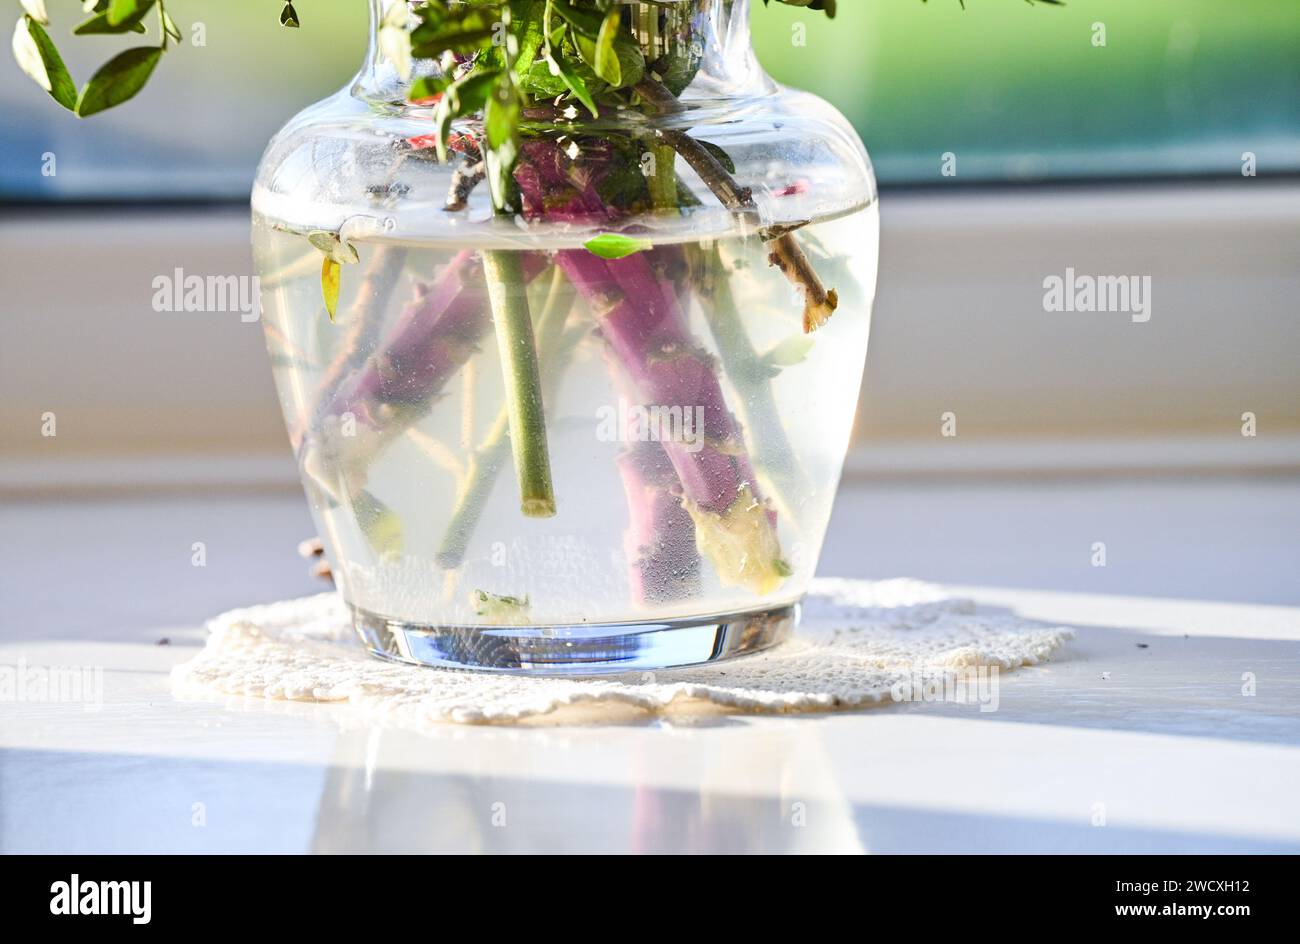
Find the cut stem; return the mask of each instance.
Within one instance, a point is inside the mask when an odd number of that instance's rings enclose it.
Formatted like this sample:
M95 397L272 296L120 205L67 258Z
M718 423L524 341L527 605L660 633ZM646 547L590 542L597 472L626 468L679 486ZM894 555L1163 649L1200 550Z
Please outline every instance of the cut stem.
M437 555L438 565L448 569L459 567L463 562L469 541L482 515L501 468L505 465L510 446L509 431L509 405L503 407L485 437L469 459L465 479ZM586 331L581 327L563 331L573 293L563 290L566 284L563 273L557 266L553 271L551 283L536 332L540 360L548 365L544 385L545 396L549 399L555 394L561 373L577 344Z
M501 361L510 434L522 511L526 517L542 518L554 516L556 511L549 457L540 374L521 253L501 250L483 250L482 256Z

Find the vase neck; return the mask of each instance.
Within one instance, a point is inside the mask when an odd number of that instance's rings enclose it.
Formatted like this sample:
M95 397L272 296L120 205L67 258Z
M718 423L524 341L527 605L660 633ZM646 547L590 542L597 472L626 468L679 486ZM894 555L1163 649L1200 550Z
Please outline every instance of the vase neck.
M685 99L721 99L765 94L775 87L754 56L749 29L749 0L616 0L626 8L625 21L635 35L652 70L656 64L690 62L691 83L681 96ZM392 42L391 31L415 26L410 0L370 0L370 35L366 61L351 90L357 98L398 104L407 100L411 84L420 77L438 73L438 64L425 61L402 63L401 44Z
M694 77L683 98L731 98L765 93L775 86L755 58L750 35L749 0L675 0L668 5L631 1L630 22L651 69L667 55L678 61L685 56L693 63Z

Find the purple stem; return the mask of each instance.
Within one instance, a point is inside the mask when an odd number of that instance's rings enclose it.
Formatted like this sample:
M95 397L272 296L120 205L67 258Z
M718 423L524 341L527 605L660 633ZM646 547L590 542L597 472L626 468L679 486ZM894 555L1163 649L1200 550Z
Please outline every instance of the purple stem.
M556 262L600 319L601 334L641 402L702 419L691 437L676 437L660 444L675 473L683 508L694 521L699 548L710 556L721 579L765 594L777 588L790 570L780 556L775 515L761 497L740 431L728 408L710 356L692 339L671 278L673 254L651 251L607 261L582 248L557 252ZM526 212L549 220L598 225L615 220L616 212L603 203L591 179L564 165L564 154L550 142L535 142L525 147L525 159L516 173ZM634 532L648 532L653 515L633 523Z
M651 442L632 443L617 459L630 511L629 526L625 535L625 549L633 565L630 574L634 598L643 603L660 603L689 598L699 592L700 570L693 519L674 493L676 486L675 471L661 445Z
M629 523L625 536L625 550L631 563L630 578L634 598L641 603L655 604L690 598L700 590L700 561L696 546L696 534L693 520L682 504L676 471L661 443L647 440L630 442L617 459L629 510ZM606 360L621 392L620 408L637 403L629 380L615 361L613 352L607 352ZM630 415L627 419L629 424L636 418Z
M488 325L482 287L481 265L471 251L461 251L434 282L417 287L417 298L408 304L393 327L383 347L368 358L363 367L338 388L323 415L336 417L351 412L359 422L378 430L386 425L395 409L424 406L464 364L475 351Z
M758 492L741 437L726 403L709 355L694 343L674 294L655 274L643 253L617 260L604 260L585 250L564 250L557 254L557 262L581 294L598 307L602 334L633 386L640 402L665 408L680 408L686 416L698 410L703 421L690 442L677 440L661 443L679 478L684 494L701 508L719 514L728 511L745 483Z

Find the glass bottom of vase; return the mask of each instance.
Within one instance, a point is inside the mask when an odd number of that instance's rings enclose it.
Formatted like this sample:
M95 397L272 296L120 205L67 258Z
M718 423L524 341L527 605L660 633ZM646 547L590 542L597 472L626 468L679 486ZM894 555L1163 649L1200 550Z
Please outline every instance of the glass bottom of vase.
M544 676L567 676L641 672L713 663L766 649L788 638L798 624L801 610L797 604L724 616L656 622L538 626L452 626L417 624L389 618L352 606L355 629L372 654L387 660L417 665Z

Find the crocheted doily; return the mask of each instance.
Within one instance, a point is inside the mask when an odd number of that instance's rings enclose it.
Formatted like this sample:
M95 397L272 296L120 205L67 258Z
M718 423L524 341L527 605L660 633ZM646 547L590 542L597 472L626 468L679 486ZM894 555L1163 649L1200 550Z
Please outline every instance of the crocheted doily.
M173 689L181 696L238 695L287 700L346 703L375 721L416 727L432 723L606 723L640 716L724 713L796 713L858 708L907 696L917 678L977 672L981 666L1007 670L1042 662L1073 636L1069 630L1028 621L1002 611L984 612L969 600L954 597L937 586L906 579L873 582L824 578L815 582L804 604L804 620L792 639L768 651L709 666L583 679L525 677L388 664L367 655L354 635L344 603L332 593L227 612L209 621L210 638L198 656L172 670Z

